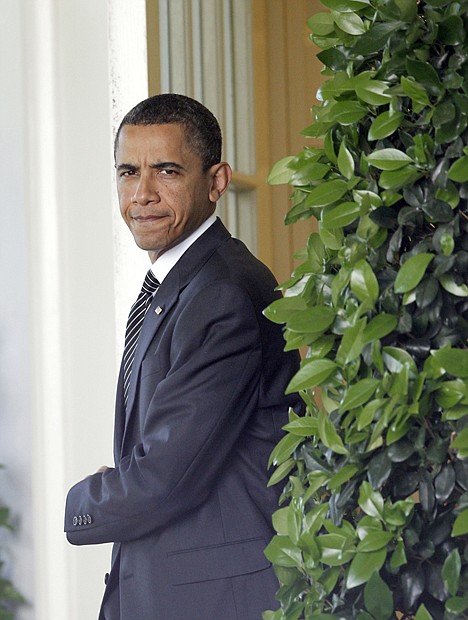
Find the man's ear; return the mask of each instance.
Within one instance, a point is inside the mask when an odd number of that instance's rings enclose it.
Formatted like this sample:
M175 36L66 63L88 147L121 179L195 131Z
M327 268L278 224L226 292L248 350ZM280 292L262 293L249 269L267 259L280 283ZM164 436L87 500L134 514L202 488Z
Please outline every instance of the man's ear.
M213 165L210 169L211 183L209 195L210 200L212 203L216 203L226 191L231 180L232 174L232 170L228 163L224 162Z

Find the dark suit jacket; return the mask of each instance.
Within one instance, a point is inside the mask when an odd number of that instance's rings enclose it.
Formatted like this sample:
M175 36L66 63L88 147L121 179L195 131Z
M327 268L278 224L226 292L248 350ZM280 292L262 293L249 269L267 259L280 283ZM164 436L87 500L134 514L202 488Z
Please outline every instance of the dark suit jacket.
M278 296L272 274L217 220L184 254L160 286L145 319L134 360L126 417L123 401L122 375L118 385L115 428L115 468L93 475L75 485L68 494L64 527L70 542L77 545L114 542L113 564L100 617L110 620L260 620L262 611L276 606L274 596L278 583L263 551L272 535L271 514L277 507L278 489L267 487L267 461L272 449L281 436L289 406L297 405L296 398L284 396L285 388L298 366L296 354L285 354L281 329L264 318L261 311Z

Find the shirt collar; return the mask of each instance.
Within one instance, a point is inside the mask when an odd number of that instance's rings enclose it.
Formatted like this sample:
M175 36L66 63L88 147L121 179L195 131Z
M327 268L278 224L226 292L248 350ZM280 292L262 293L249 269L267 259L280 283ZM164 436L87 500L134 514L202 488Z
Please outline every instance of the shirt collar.
M152 264L151 269L153 273L159 282L161 284L169 272L175 265L181 257L194 242L216 221L216 216L213 214L206 220L187 238L163 254Z

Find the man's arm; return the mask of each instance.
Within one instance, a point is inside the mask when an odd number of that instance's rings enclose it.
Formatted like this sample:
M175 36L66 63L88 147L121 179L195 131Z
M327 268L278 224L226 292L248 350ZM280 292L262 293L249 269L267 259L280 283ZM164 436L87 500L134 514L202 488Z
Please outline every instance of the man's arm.
M69 541L75 544L90 544L106 542L121 542L136 539L167 524L204 501L211 491L228 455L256 407L262 362L260 330L252 302L244 290L228 282L207 286L196 295L181 313L174 330L171 351L172 360L169 372L154 387L154 394L147 412L143 432L143 439L117 467L89 476L71 489L67 499L65 527ZM80 527L73 524L73 515L92 515L92 522ZM151 382L151 376L141 380Z

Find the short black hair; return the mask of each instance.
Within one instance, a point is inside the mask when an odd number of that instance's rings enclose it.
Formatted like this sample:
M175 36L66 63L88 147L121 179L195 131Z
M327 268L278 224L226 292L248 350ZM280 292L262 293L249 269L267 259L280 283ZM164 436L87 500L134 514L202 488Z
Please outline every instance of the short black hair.
M180 124L184 126L186 137L191 148L199 155L204 171L208 170L211 166L221 161L222 143L222 137L219 123L213 114L203 105L197 101L184 95L170 93L156 95L148 98L139 103L125 115L119 126L114 143L114 154L116 153L120 132L124 125L147 125Z

